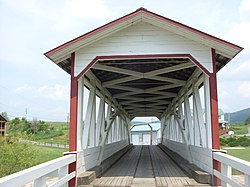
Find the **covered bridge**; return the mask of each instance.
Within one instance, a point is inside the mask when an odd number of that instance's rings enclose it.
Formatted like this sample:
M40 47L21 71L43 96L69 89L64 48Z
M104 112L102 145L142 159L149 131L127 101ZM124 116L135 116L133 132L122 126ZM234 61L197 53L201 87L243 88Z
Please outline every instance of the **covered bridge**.
M50 186L58 186L70 180L69 185L73 186L87 184L94 186L174 186L199 185L205 181L196 177L194 181L188 174L189 169L195 168L208 177L205 182L219 186L221 178L225 182L237 187L235 181L231 180L230 166L237 168L245 174L246 185L250 184L250 164L235 159L220 152L218 116L217 83L216 74L222 68L243 49L236 45L141 8L133 12L70 41L45 53L45 55L61 68L71 75L70 114L70 142L68 155L23 173L1 180L0 184L16 184L18 180L31 180L29 173L36 175L34 185L43 186L46 176L53 173L57 173L60 179L58 183ZM161 138L159 146L130 146L130 122L134 117L156 116L161 122ZM179 169L180 165L184 165L184 169ZM69 164L69 173L67 170Z
M49 51L45 55L61 68L71 75L70 124L70 153L77 154L76 165L71 163L70 170L77 170L77 176L90 169L99 166L103 161L127 147L130 143L130 122L134 117L145 116L155 116L160 119L162 136L161 144L213 176L214 169L220 171L220 163L213 158L212 153L220 150L218 116L217 84L216 73L238 54L243 48L162 16L158 15L143 8L138 10L85 34ZM83 115L84 102L87 102L86 115ZM220 184L215 176L212 184ZM83 92L87 89L89 94L87 98ZM205 108L205 116L201 108ZM73 185L77 181L71 180Z

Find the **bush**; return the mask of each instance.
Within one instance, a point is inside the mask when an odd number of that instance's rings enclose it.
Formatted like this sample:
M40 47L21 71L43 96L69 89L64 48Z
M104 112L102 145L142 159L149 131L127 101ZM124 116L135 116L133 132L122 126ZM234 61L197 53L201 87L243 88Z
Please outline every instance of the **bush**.
M5 139L4 138L0 138L0 177L2 177L13 173L30 167L33 166L36 161L35 151L26 143L21 143L17 141L18 140L13 138L9 139L9 137Z
M228 146L227 145L231 147L239 146L246 147L250 146L250 138L249 138L245 136L241 137L238 137L220 138L220 145L224 146Z
M239 143L236 141L231 141L233 142L230 142L229 141L228 146L233 147L239 146Z
M226 146L228 142L226 138L220 138L220 145L225 146Z
M237 140L240 146L246 147L250 146L250 139L245 136L241 137L240 136Z

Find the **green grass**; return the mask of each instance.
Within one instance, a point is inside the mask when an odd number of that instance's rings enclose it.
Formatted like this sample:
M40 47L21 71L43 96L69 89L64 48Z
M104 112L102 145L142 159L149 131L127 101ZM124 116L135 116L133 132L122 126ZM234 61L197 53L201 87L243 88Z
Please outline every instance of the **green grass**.
M227 154L241 159L245 160L250 162L250 147L246 147L245 149L225 149L227 150Z
M248 129L250 126L250 125L246 125L243 123L236 123L229 126L229 131L234 131L234 133L238 135L238 134L242 135L240 134L246 134L248 133Z
M249 161L250 163L250 147L246 147L245 149L225 149L227 150L227 154L241 159L244 160ZM234 175L238 175L242 174L241 172L233 168L232 170L232 174ZM222 149L224 148L226 147L222 147Z
M8 143L5 139L0 139L0 177L3 177L36 165L52 160L57 158L63 156L63 152L67 152L69 150L65 148L59 148L49 147L34 145L27 143L20 143L14 139L13 138L12 143Z
M29 138L32 140L41 142L46 143L63 144L68 144L69 142L68 136L69 132L69 126L65 123L67 122L46 122L48 125L50 130L47 132L40 132L36 134L34 134Z
M43 146L31 145L31 146L34 150L36 155L37 161L36 165L37 164L38 164L49 161L50 160L56 159L57 158L63 156L63 152L67 152L69 150L65 148L61 148L47 147Z

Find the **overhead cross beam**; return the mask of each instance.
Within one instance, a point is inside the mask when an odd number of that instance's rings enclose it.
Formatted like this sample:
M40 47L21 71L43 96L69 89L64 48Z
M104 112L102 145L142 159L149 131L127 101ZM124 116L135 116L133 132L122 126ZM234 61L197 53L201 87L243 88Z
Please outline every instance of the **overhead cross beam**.
M170 77L166 76L169 73L193 67L195 66L195 64L187 60L179 62L174 59L175 64L167 67L161 66L163 68L156 69L154 68L150 71L145 72L138 70L132 70L130 65L135 66L139 64L141 65L140 61L134 62L131 64L127 62L124 68L123 66L122 68L123 62L109 63L103 62L95 64L92 68L93 69L111 73L116 73L121 74L127 76L125 77L102 82L103 87L108 89L121 90L117 93L113 94L113 98L122 100L120 103L127 112L131 115L152 114L156 114L159 116L166 109L172 98L176 97L179 89L186 84L185 80L181 79L171 76ZM158 63L154 61L145 63L148 65L147 68L151 66L149 64L153 64L152 68ZM164 64L172 63L173 61L168 61ZM141 79L145 79L145 84ZM143 85L147 85L147 87L143 88ZM117 64L122 66L117 67ZM144 101L147 104L143 104ZM136 82L138 80L141 82Z

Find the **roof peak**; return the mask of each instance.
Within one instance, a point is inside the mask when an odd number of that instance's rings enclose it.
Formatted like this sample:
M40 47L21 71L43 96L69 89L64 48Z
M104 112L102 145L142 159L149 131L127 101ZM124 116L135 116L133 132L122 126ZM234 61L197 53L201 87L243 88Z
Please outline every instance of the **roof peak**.
M141 11L139 10L148 11L146 8L142 7L139 8L135 11Z

